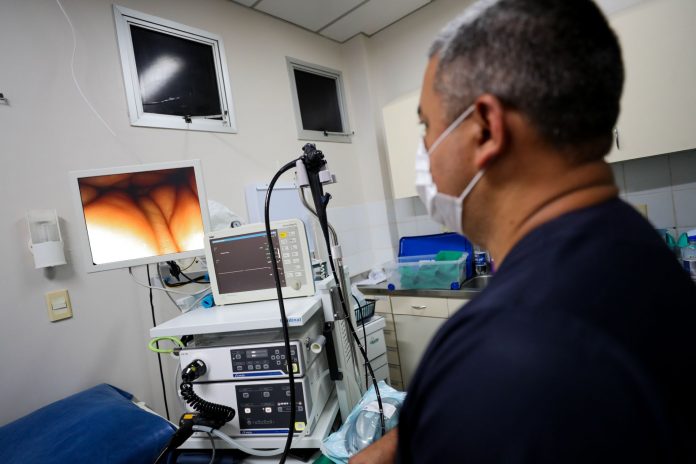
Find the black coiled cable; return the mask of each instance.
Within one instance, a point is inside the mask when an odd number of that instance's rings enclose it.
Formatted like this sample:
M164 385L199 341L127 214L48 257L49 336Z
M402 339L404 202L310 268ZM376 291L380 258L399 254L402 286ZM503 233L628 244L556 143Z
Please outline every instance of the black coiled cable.
M206 401L198 396L193 389L193 384L189 382L183 382L180 387L181 396L191 408L200 413L202 417L208 418L212 420L219 421L226 423L230 421L235 417L236 413L233 408L223 405Z

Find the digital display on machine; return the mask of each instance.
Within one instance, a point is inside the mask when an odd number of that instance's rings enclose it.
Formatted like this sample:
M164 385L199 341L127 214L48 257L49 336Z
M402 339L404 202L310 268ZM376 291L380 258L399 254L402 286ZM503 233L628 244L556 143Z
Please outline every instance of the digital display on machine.
M232 293L275 288L271 259L274 255L279 268L279 275L282 287L286 285L284 272L282 264L277 230L271 230L274 252L269 251L266 233L261 232L210 240L211 251L214 262L217 284L220 293Z
M247 350L246 353L246 357L247 359L268 358L269 356L268 351L269 350L266 349L262 350Z
M92 263L96 266L138 259L143 259L204 249L204 227L194 166L77 177L81 210L85 222Z

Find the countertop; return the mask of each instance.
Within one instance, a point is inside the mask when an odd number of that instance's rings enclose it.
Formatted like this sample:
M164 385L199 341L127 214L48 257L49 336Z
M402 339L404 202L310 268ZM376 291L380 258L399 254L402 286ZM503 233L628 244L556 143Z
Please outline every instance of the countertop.
M375 285L358 286L358 290L367 296L386 296L425 297L443 298L466 299L472 299L481 293L482 289L474 289L468 288L457 290L431 289L414 289L388 290L386 282Z

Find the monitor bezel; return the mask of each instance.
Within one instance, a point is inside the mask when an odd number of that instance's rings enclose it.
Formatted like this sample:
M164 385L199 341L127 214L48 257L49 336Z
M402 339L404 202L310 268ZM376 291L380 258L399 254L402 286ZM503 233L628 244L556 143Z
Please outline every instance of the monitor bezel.
M197 187L199 204L203 223L204 244L210 228L210 224L205 187L203 179L201 163L199 159L154 163L74 171L69 172L74 205L78 219L80 240L84 264L88 273L140 266L173 260L204 256L205 252L204 248L182 252L112 262L101 264L95 264L93 260L79 187L79 179L89 177L118 174L133 173L181 168L193 168Z
M275 286L265 289L231 293L220 293L218 287L214 261L210 244L211 240L267 231L264 223L257 223L216 231L206 235L205 245L206 260L215 304L219 306L241 303L245 303L277 299L277 291ZM288 286L282 287L283 298L305 297L314 295L316 291L313 276L311 257L304 222L299 219L284 219L286 220L271 221L271 230L287 226L294 226L298 227L301 248L306 255L306 259L304 263L304 270L308 282L296 290Z

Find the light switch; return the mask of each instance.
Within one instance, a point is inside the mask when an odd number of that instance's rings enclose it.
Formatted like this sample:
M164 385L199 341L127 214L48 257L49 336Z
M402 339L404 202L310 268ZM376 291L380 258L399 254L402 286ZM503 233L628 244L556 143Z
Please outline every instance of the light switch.
M54 322L60 320L72 317L72 309L67 289L51 292L45 294L48 311L49 319Z

